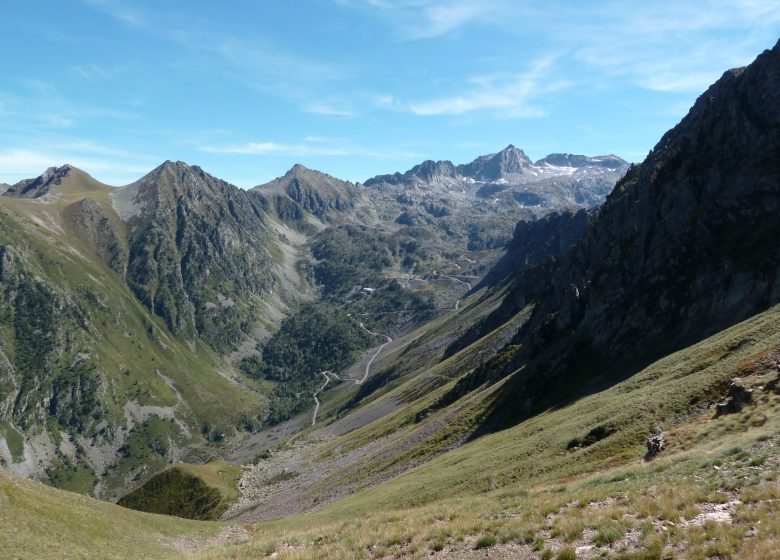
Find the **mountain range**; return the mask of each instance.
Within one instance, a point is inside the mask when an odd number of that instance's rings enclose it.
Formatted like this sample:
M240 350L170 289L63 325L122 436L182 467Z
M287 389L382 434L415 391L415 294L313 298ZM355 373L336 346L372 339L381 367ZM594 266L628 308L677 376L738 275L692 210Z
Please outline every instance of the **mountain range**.
M245 191L209 175L197 166L167 161L136 182L120 188L105 186L71 165L49 168L41 176L12 185L4 192L3 289L5 305L17 312L5 316L2 423L24 440L21 449L0 448L0 454L10 471L109 496L151 475L165 463L199 453L232 434L255 429L268 417L267 398L274 403L291 401L281 416L308 406L309 399L275 393L269 380L246 379L237 366L253 355L284 318L295 314L300 305L335 291L341 299L355 285L370 281L393 295L375 297L377 307L393 305L408 312L372 323L393 331L406 328L453 300L452 285L427 289L441 301L425 302L406 284L431 285L432 268L448 261L494 218L474 211L478 197L454 207L415 228L398 223L399 216L418 205L394 201L394 195L375 197L365 188L298 165L273 182ZM230 414L217 407L215 423L206 409L211 396L201 393L200 384L211 377L227 392L239 392L249 408L234 407ZM159 445L153 461L125 455L131 438L170 440ZM184 380L201 373L188 371L178 363L187 359L204 363L204 380L194 384ZM524 215L522 204L501 209L501 221ZM352 243L355 265L343 268L343 248ZM328 256L318 254L346 232L347 240ZM512 147L485 161L511 159L520 151ZM554 189L547 177L527 189ZM478 258L490 261L501 251L499 247ZM305 392L318 373L306 371ZM450 234L459 221L465 240ZM364 302L354 302L356 311L368 312ZM505 179L520 176L508 167ZM404 272L416 267L417 280Z
M771 558L780 544L776 511L780 434L780 220L780 42L747 67L725 72L638 165L616 157L552 154L535 162L514 145L466 164L426 161L408 171L352 183L297 165L283 176L246 192L183 162L167 162L125 188L108 187L68 164L6 188L0 204L0 462L8 472L148 512L233 521L232 527L151 517L104 504L93 506L123 527L117 543L92 532L87 548L76 536L87 529L58 526L68 555L98 557L152 534L133 553L164 557L365 557L672 558ZM95 504L2 474L0 502L49 527L38 506L49 497L66 518Z

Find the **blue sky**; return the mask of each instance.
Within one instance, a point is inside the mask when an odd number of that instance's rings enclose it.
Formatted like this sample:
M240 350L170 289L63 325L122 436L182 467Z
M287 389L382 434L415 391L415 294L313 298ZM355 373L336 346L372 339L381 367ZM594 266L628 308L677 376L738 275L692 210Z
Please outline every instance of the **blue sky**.
M514 143L536 160L552 152L617 155L639 162L665 131L678 122L698 95L728 68L746 64L780 38L780 4L775 0L710 0L669 2L449 0L224 0L4 0L0 28L0 182L13 182L66 162L82 168L108 184L128 184L167 159L186 161L245 188L281 175L296 161L352 181L407 168L425 159L450 159L459 164Z

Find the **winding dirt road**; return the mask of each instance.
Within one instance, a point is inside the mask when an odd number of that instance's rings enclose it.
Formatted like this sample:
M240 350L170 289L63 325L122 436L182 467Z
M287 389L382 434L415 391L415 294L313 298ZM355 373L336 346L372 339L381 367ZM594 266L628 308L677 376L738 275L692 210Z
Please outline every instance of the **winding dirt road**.
M332 373L329 371L322 371L321 374L325 377L325 381L321 387L313 394L313 398L315 402L315 408L313 413L311 426L313 426L316 424L316 420L321 404L318 398L319 393L323 391L328 384L330 380L329 374Z
M385 334L381 334L373 332L368 329L364 326L362 322L359 322L359 326L365 331L370 334L374 336L383 336L386 338L386 342L384 344L380 345L378 349L366 365L364 375L360 380L356 380L354 384L358 385L362 384L368 377L370 368L373 362L382 351L385 347L385 346L393 341L391 337Z
M374 336L382 336L386 338L386 342L382 344L372 356L366 365L364 373L361 379L351 378L342 378L337 374L328 370L320 372L324 377L325 381L321 387L312 395L315 402L315 408L313 412L311 424L312 427L316 425L317 417L321 404L318 396L326 388L329 383L331 378L346 381L353 381L356 385L360 385L365 382L369 375L371 365L387 345L393 341L391 337L387 335L373 332L366 328L361 321L358 325L368 333Z

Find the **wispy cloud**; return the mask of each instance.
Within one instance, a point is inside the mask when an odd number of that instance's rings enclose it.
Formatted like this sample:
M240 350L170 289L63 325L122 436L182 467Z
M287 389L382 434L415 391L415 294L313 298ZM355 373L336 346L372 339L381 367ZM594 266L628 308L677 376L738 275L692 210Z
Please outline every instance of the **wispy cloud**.
M35 177L49 167L62 165L68 163L84 170L104 182L117 185L128 184L157 165L162 158L153 158L120 150L114 150L77 141L71 144L53 145L40 144L36 146L6 149L0 149L0 182L13 183L25 178Z
M566 17L555 31L557 35L569 37L576 60L611 77L622 77L645 89L671 93L694 93L702 91L728 67L748 64L757 53L758 45L768 46L765 37L775 37L780 23L780 6L776 1L753 0L703 0L699 2L648 2L635 5L628 11L623 4L611 3L591 10L589 23L583 24Z
M137 9L119 0L81 0L86 4L104 13L128 26L136 28L142 28L148 26L148 20L147 16Z
M349 103L343 100L326 100L314 101L303 105L303 110L306 112L327 117L340 118L351 118L356 116L356 112Z
M0 122L0 131L12 134L21 134L25 136L45 134L59 129L74 128L85 121L106 120L133 120L137 115L131 111L86 103L79 99L61 94L53 84L35 79L21 79L20 81L30 92L13 94L0 91L0 106L2 110L3 118Z
M468 24L481 19L491 12L491 6L487 2L467 1L461 1L444 4L435 4L423 7L423 20L422 24L407 26L406 31L407 37L412 40L432 38L456 31Z
M115 75L116 71L97 64L88 64L80 65L71 65L71 70L80 77L90 82L102 79L103 80L110 79Z
M25 178L35 177L51 166L59 166L67 163L80 168L108 184L120 185L130 183L156 166L165 158L153 153L138 152L88 138L81 137L69 132L44 132L8 142L8 138L0 137L0 182L13 183Z
M248 142L239 144L217 145L200 145L197 150L207 153L241 155L266 156L307 157L332 156L344 157L353 156L368 157L376 159L388 159L402 157L414 157L420 155L414 152L400 150L386 150L355 146L350 144L317 137L306 136L301 142L290 143L267 141Z
M759 46L769 46L766 40L776 40L780 23L780 4L775 0L707 0L670 2L655 0L632 4L629 9L624 2L616 0L598 3L556 2L543 1L509 2L502 0L454 0L443 2L428 0L334 0L341 6L365 10L387 23L393 35L406 40L429 39L448 36L474 25L492 26L499 33L514 35L523 43L531 37L540 47L564 52L591 74L580 79L592 87L609 78L625 78L640 87L659 92L688 94L702 90L719 76L726 67L749 63ZM459 100L453 97L452 109L471 105L468 99Z
M297 54L260 36L242 37L214 29L206 22L189 17L180 11L167 11L158 4L154 12L136 7L123 0L81 0L89 6L102 12L130 28L153 36L185 50L188 55L182 67L190 71L202 64L212 75L216 72L225 78L253 89L296 101L302 100L321 93L324 86L344 78L346 71L340 65Z
M410 41L430 39L458 32L470 24L491 22L497 19L505 10L507 3L503 0L451 0L447 1L433 0L336 0L339 5L370 10L390 23L397 38Z
M566 88L569 84L566 80L552 78L550 72L556 57L548 56L538 60L526 71L516 75L501 74L475 77L470 80L471 89L460 95L444 97L425 101L408 103L407 108L412 113L423 116L456 115L478 111L491 111L498 112L505 117L538 117L546 114L541 99L556 91Z

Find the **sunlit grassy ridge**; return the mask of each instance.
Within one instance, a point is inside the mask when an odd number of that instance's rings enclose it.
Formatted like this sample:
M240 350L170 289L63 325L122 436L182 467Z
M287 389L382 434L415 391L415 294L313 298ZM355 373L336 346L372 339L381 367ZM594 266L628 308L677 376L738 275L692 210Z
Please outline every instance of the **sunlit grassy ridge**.
M212 536L220 530L219 525L193 522L171 517L140 513L73 493L59 490L30 481L17 478L0 469L0 557L19 559L60 558L176 558L181 556L172 547L179 535L186 533L206 537Z

